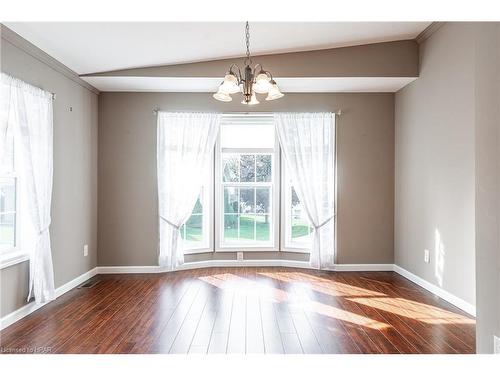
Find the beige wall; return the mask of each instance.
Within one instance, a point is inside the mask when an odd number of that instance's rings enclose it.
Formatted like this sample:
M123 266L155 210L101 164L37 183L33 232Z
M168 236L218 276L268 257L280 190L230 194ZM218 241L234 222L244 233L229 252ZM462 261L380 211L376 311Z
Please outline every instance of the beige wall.
M151 111L155 108L172 111L242 111L248 108L236 102L220 103L205 93L101 93L99 101L99 214L98 264L104 266L133 266L156 265L158 237L156 170L156 118ZM338 124L338 263L393 263L394 115L394 94L289 94L276 102L264 102L258 106L257 111L333 111L340 108L343 112ZM262 256L254 253L253 257Z
M477 352L490 354L493 350L493 334L500 334L500 288L499 185L500 46L499 23L447 23L420 46L420 78L396 94L395 105L396 148L395 189L395 262L417 275L476 306L477 316ZM431 262L427 265L423 260L424 249L431 250Z
M258 56L258 61L276 77L418 77L418 44L412 40L404 40L338 48ZM234 62L244 67L244 57L227 59L207 61L203 62L136 68L91 74L87 76L130 76L139 77L143 76L156 77L219 77Z
M98 96L33 56L35 48L25 42L21 47L31 49L30 53L1 38L1 71L21 79L29 83L57 94L57 98L54 102L54 165L52 209L52 224L50 229L56 288L95 267L97 263L97 142ZM0 270L1 289L0 316L4 316L24 305L27 296L28 280L28 262L22 263ZM89 257L83 257L83 246L86 242L89 246Z
M493 349L493 333L500 337L500 185L500 75L500 23L482 23L474 26L475 48L475 103L476 191L476 284L477 316L476 334L477 350L481 353L491 353Z
M459 24L446 24L420 46L420 78L396 93L395 108L396 145L395 190L395 258L396 264L463 299L475 305L475 235L474 224L475 216L474 151L474 54L470 26ZM430 250L431 263L424 263L424 249Z

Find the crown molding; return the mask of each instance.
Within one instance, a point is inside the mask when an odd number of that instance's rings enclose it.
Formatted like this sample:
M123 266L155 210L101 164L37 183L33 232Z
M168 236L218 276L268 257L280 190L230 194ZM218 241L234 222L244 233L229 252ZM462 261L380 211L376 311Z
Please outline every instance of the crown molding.
M4 25L0 23L0 33L2 42L7 42L48 66L64 76L90 91L96 94L100 94L99 90L94 87L80 78L78 74L61 63L57 60L34 45Z
M419 44L421 44L429 38L439 29L446 23L444 22L432 22L429 26L422 31L415 39L415 41Z

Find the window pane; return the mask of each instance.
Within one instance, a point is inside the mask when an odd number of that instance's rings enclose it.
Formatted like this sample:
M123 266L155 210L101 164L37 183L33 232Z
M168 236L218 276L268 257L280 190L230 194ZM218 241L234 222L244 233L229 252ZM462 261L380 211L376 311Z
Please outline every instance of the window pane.
M255 155L241 155L240 163L241 177L241 182L255 182Z
M275 148L275 136L274 127L272 124L266 125L249 123L244 125L228 124L221 125L221 144L222 148Z
M238 215L236 214L225 214L224 217L224 242L234 242L238 240Z
M224 190L224 213L238 213L238 188L232 187L225 187Z
M239 156L232 154L223 154L223 182L239 182Z
M3 154L2 160L0 160L0 171L5 172L14 172L14 139L12 131L12 127L9 127L8 132L7 130L5 144L6 148Z
M239 219L239 234L240 240L254 240L255 238L254 225L255 227L255 219L254 215L241 215Z
M307 239L304 237L308 237L310 233L310 227L307 221L300 217L296 216L292 218L292 239L297 239L302 240L301 236L305 238L302 239Z
M291 236L292 240L299 242L305 242L310 241L310 233L312 232L312 228L309 224L305 211L296 193L295 189L291 186Z
M240 188L240 213L254 213L255 211L255 189L253 188Z
M193 208L191 215L181 228L180 230L181 236L184 242L184 249L201 249L208 246L208 229L205 228L206 222L204 219L203 192L206 188L204 185Z
M0 249L4 249L13 248L15 245L15 228L16 216L15 212L10 214L0 214Z
M222 228L218 229L221 238L217 246L246 249L251 248L274 247L276 239L273 226L276 222L274 215L279 215L271 207L274 201L273 192L274 184L276 144L275 131L272 116L246 116L245 115L223 115L220 132L220 175L217 182L220 187L220 197L217 215Z
M270 222L271 220L270 215L257 215L256 218L256 240L259 241L266 241L266 242L270 240Z
M16 210L16 178L0 178L0 213L15 212Z
M256 155L256 178L257 182L270 182L272 178L272 159L271 155Z
M201 198L201 196L199 196L192 211L193 214L201 214L203 212L203 208Z
M256 188L256 213L270 213L270 188Z
M186 241L197 242L201 243L203 240L203 214L193 214L188 220L185 225L185 237L183 237ZM197 244L192 244L195 246Z

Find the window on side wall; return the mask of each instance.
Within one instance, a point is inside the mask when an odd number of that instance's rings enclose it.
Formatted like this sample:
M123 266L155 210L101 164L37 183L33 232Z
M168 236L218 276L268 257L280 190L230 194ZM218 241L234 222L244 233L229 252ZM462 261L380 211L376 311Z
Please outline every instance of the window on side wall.
M19 183L19 179L16 167L15 147L13 133L9 130L7 133L6 145L0 165L0 256L4 257L15 253L20 250L19 243L19 193L18 189Z

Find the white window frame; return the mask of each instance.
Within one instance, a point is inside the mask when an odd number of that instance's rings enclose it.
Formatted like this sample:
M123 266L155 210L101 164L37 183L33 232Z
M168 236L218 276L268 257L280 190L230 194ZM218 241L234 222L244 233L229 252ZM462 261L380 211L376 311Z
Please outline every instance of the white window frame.
M214 227L213 223L214 209L214 170L213 166L214 160L214 152L212 152L210 164L210 170L207 175L207 179L203 185L202 190L203 223L203 228L205 239L202 247L184 247L184 254L198 254L202 253L213 252L214 246Z
M4 249L0 249L0 256L4 256L9 254L20 250L19 245L19 238L20 240L18 224L19 226L19 209L20 205L19 198L19 181L18 174L15 171L11 172L0 172L0 178L10 179L14 179L15 189L15 211L0 212L0 215L9 214L15 214L15 222L14 229L15 233L14 238L14 246Z
M278 138L274 129L275 135L275 144L273 149L269 148L227 148L223 150L221 146L221 136L220 131L217 139L215 149L215 217L215 252L231 252L242 251L249 252L280 251L280 226L281 222L280 217L280 173L281 155ZM271 209L271 213L273 224L269 229L272 231L273 239L270 246L262 246L262 244L251 245L247 244L242 245L224 244L223 239L223 217L224 213L222 196L224 184L222 181L222 170L221 166L223 153L235 153L260 154L273 153L273 183L271 189L272 202ZM245 117L272 117L272 114L246 114ZM248 183L248 186L256 186L260 184L268 187L268 183L256 183ZM240 183L239 186L244 187L245 183ZM235 116L229 113L224 116Z
M29 259L28 253L21 248L20 223L22 222L21 217L22 213L21 211L19 174L18 173L18 159L16 156L17 145L14 143L13 153L14 151L13 159L14 169L13 171L5 172L0 170L0 178L13 178L15 182L15 211L12 212L15 213L15 236L14 241L15 245L12 247L0 249L0 269L6 268ZM9 211L4 213L10 213Z

